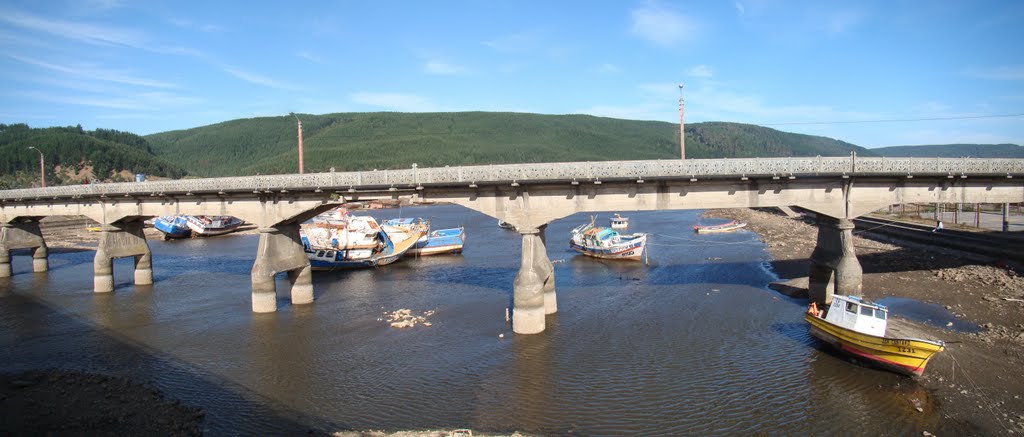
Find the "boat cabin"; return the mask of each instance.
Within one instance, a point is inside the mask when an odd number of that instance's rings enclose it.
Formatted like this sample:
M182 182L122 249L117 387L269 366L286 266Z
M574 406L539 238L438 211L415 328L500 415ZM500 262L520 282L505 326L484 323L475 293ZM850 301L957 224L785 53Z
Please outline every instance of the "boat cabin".
M826 321L841 327L862 333L881 337L885 335L887 320L887 308L883 305L867 302L856 296L838 295L833 295L833 300L825 317Z
M629 220L627 217L623 217L616 213L610 220L610 224L611 228L616 229L626 229L628 226Z

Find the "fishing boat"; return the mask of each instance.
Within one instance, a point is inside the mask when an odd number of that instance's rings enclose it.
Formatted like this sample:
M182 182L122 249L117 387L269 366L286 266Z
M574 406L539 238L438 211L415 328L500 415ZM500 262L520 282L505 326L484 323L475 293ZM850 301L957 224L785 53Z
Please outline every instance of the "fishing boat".
M300 225L300 238L305 252L313 270L322 271L382 266L395 262L414 246L422 234L419 230L406 234L396 234L394 239L384 231L374 218L369 216L346 216L343 221L332 223L314 221Z
M697 225L693 226L694 231L698 233L704 233L727 232L736 230L745 227L746 223L737 222L734 220L726 223L715 225Z
M192 231L188 226L186 216L163 216L155 218L153 222L154 228L158 230L162 233L165 240L169 239L188 238L192 236Z
M610 220L610 226L612 229L619 230L627 229L629 224L629 220L627 217L623 217L616 213Z
M417 232L421 235L414 246L409 250L407 254L422 256L441 254L461 253L465 240L465 233L463 227L430 231L430 221L419 218L397 218L384 221L381 227L390 235L405 234L413 232Z
M885 369L909 376L921 376L931 356L944 349L944 342L905 337L899 334L886 336L888 309L883 305L868 302L856 296L840 295L833 295L833 300L827 309L818 309L816 303L811 303L805 315L805 319L809 324L809 331L815 337L829 344L840 351L864 360Z
M576 227L571 231L570 246L573 250L585 255L600 258L611 259L640 260L645 248L647 235L643 233L627 234L622 234L610 228L595 226L592 218L591 223Z
M230 216L201 216L185 216L187 227L192 230L194 236L213 236L220 235L232 232L238 229L244 222L236 217Z
M514 230L515 226L510 223L500 220L498 222L498 227L503 229L507 229Z

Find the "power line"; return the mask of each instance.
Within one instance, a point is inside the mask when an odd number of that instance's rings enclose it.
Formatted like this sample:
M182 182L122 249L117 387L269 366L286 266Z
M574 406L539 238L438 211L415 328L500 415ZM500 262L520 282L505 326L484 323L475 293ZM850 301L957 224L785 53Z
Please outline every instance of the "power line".
M801 122L768 123L759 125L766 126L806 125L850 124L879 123L904 122L927 121L959 120L993 118L1007 118L1024 116L1024 113L1019 113L1015 114L982 115L974 116L937 117L923 118L889 119L862 120L842 121Z

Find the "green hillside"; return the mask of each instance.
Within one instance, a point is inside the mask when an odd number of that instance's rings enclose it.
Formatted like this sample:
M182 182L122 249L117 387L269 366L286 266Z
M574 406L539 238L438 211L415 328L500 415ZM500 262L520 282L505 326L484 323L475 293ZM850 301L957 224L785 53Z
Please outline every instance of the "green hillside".
M0 188L27 187L39 183L39 153L35 150L29 150L30 145L42 152L44 156L47 185L79 183L94 178L105 180L122 180L121 172L136 173L166 177L179 178L186 174L182 168L154 155L147 139L131 133L102 129L87 132L79 126L67 127L31 128L25 124L0 124Z
M962 157L985 158L1024 158L1024 147L1012 144L949 144L945 145L898 146L870 149L876 156L898 157Z
M305 168L307 172L327 171L332 167L339 171L366 170L377 168L405 168L415 163L422 167L509 163L654 159L678 158L678 126L672 123L624 120L583 115L547 115L519 113L461 112L457 113L342 113L322 115L299 115L303 123ZM205 176L293 173L297 171L297 140L295 118L285 116L235 120L192 129L154 134L146 137L158 155L189 169L190 174ZM686 125L687 158L847 155L852 151L867 155L867 150L851 144L823 137L788 133L753 125L715 122Z

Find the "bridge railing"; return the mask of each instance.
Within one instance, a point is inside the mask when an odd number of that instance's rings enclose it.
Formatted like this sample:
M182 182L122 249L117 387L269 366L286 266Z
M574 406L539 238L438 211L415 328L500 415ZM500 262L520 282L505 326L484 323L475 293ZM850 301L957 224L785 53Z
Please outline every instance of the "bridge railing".
M851 156L847 157L817 157L617 161L513 164L426 168L394 169L369 171L271 175L57 186L51 187L0 191L0 200L126 196L157 196L161 194L200 194L219 193L301 191L403 187L557 181L581 181L674 178L709 178L734 177L871 175L876 176L1005 176L1024 175L1024 159L942 158L867 158Z

